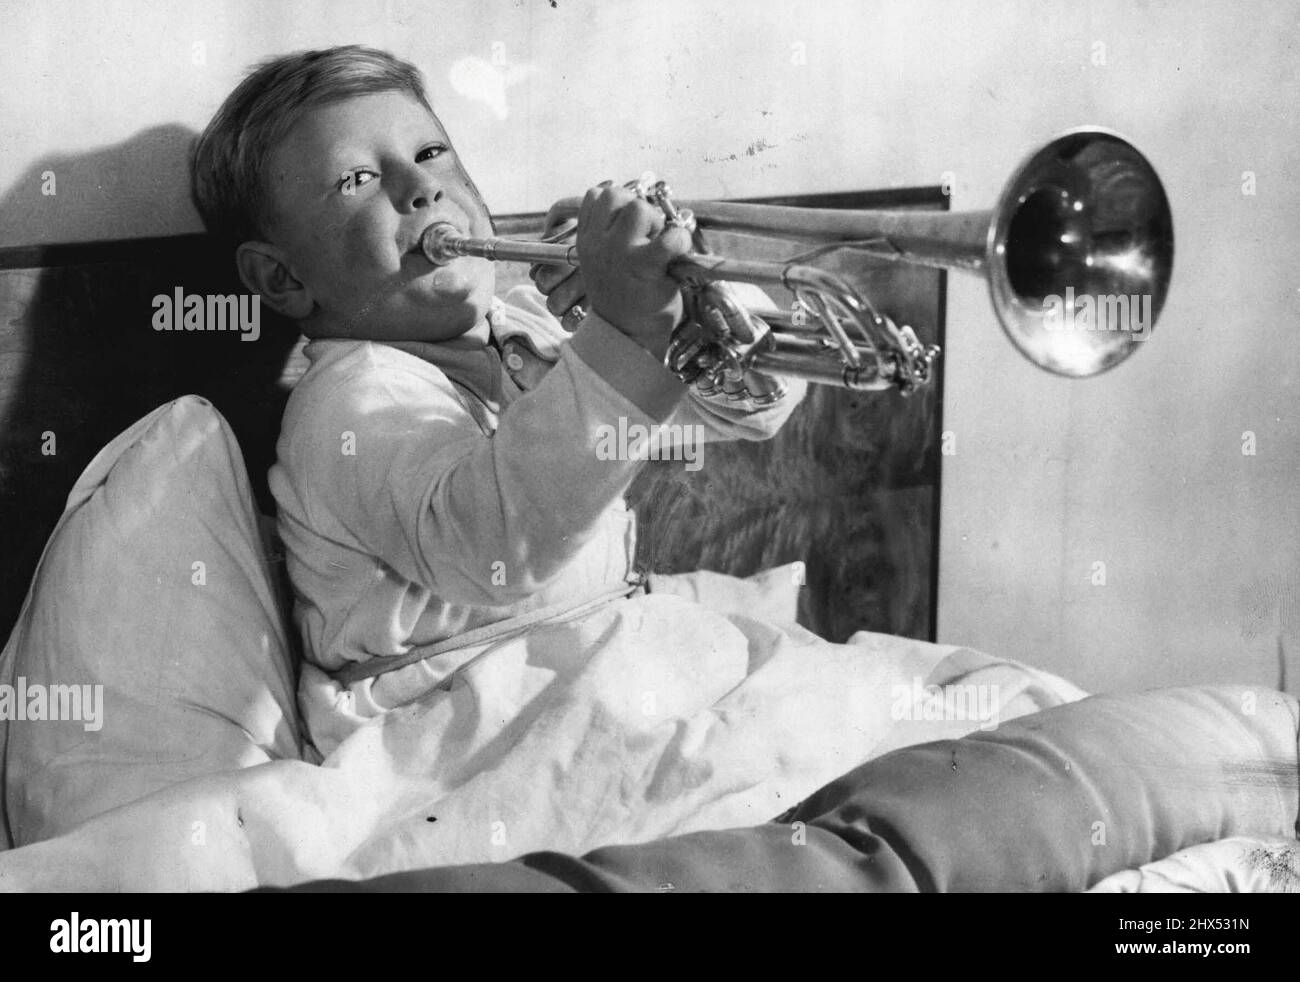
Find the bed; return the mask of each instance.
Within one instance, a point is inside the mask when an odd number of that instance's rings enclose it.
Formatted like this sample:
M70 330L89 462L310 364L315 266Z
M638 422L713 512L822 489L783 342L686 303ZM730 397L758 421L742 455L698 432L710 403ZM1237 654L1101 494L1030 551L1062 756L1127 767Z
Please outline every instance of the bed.
M1067 682L967 649L862 632L853 650L864 659L860 734L837 750L817 720L819 706L710 731L700 746L689 746L694 716L669 714L640 729L599 721L618 701L589 680L565 688L565 713L511 741L507 724L489 733L487 765L458 783L430 779L453 734L436 731L440 690L320 760L303 740L294 697L295 656L285 625L281 568L247 480L237 442L221 415L205 399L183 396L147 415L106 445L78 481L43 555L15 631L0 658L0 686L102 685L100 726L84 718L8 721L2 732L5 852L0 853L0 886L10 889L776 890L907 891L1222 889L1296 890L1299 706L1285 693L1233 685L1087 697ZM1004 695L1000 720L925 718L926 693L965 685L998 687ZM770 807L820 749L847 754L870 748L783 809ZM720 607L773 603L772 582L732 582ZM756 737L762 755L796 762L751 781ZM822 691L793 673L768 680L780 690ZM897 712L898 691L925 680L906 713ZM565 743L584 728L609 738ZM501 699L501 690L481 681L479 694Z

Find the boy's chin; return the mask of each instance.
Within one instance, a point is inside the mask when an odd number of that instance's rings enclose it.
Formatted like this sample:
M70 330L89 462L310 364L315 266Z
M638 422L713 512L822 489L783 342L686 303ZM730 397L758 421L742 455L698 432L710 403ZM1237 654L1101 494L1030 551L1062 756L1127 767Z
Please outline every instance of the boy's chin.
M411 284L430 304L470 302L477 296L491 297L495 289L495 270L492 264L486 260L471 258L460 258L445 266L438 267L426 265Z
M467 269L456 262L444 267L433 267L417 281L424 293L449 301L468 299L476 292L485 288L484 279L480 271ZM489 285L487 292L492 292Z
M424 257L414 253L409 253L402 258L405 269L414 275L414 280L424 288L446 292L468 292L485 284L490 292L495 280L495 267L490 261L475 257L460 257L443 266L431 265Z
M428 340L448 340L463 336L479 325L485 325L491 302L492 292L477 285L458 295L441 290L430 302L421 304L418 311L411 320L418 334Z

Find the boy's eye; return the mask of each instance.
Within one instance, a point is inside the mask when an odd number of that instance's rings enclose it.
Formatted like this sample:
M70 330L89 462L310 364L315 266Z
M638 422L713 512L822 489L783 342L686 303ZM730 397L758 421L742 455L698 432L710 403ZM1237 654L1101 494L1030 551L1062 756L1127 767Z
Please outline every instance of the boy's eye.
M378 175L374 172L364 168L345 172L338 181L337 188L345 195L353 194L360 187L368 183Z
M378 177L378 173L367 168L358 168L343 173L335 186L344 195L354 195L358 189ZM422 149L416 154L415 161L421 163L437 158L449 150L448 146L441 144L433 144Z

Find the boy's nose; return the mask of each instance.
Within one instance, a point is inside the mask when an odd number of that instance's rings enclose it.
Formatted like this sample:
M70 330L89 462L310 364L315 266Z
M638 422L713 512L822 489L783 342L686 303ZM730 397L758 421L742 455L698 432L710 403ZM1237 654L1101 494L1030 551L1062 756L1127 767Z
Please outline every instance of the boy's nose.
M416 168L406 172L398 193L403 199L401 203L407 210L414 211L425 209L442 200L444 191L440 181L422 169Z
M424 188L416 191L413 196L410 203L412 209L415 210L426 208L435 203L440 202L444 195L443 189L432 189Z

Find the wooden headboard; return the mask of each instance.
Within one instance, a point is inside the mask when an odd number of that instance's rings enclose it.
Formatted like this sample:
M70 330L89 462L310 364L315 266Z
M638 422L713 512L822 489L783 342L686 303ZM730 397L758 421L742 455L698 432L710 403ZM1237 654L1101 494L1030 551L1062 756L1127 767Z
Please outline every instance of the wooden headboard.
M266 514L275 511L266 482L287 392L303 367L297 330L264 308L259 341L243 342L238 333L154 331L155 295L241 293L230 254L218 253L207 236L192 236L0 249L0 498L7 549L0 573L0 629L7 638L26 594L36 562L76 478L103 445L138 418L171 399L191 392L208 398L229 421L241 445L258 505ZM867 395L817 388L787 429L770 444L709 447L707 467L693 474L670 462L651 462L628 495L642 517L641 558L664 572L707 567L741 575L796 558L809 563L804 622L837 641L858 627L932 638L938 521L940 377L934 389L905 401L893 394ZM916 327L923 340L942 342L944 274L882 264L853 270L881 307ZM761 199L768 202L846 208L946 208L947 200L937 187L893 191ZM498 232L509 235L540 224L540 214L498 217ZM527 276L522 265L498 267L501 291ZM738 241L718 244L754 256L758 243Z

